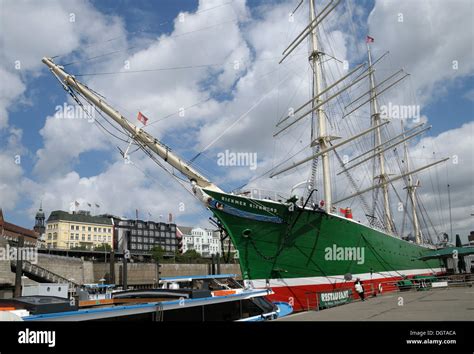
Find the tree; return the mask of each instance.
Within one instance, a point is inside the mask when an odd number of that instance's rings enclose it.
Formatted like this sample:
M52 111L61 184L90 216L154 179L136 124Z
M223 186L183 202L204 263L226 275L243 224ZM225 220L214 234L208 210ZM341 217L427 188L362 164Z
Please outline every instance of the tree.
M235 263L235 256L236 252L232 252L232 251L228 253L226 251L223 255L222 253L220 258L221 259L221 263Z
M96 246L94 248L95 251L99 251L110 252L112 249L110 245L111 244L105 243L101 243L103 244L99 244Z
M209 263L209 260L204 258L195 250L187 250L185 253L181 254L177 251L175 258L177 263Z
M160 263L162 263L164 257L165 251L161 246L154 246L151 251L152 257L154 260Z
M89 250L86 245L80 245L76 246L70 247L70 250Z

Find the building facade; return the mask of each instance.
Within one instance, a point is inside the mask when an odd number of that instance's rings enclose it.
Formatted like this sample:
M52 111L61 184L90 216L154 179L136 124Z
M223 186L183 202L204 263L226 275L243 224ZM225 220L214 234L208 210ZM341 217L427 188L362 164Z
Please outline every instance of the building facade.
M238 250L235 247L233 243L231 241L230 237L228 237L222 242L223 246L223 251L226 255L229 251L235 260L239 258ZM219 235L219 239L220 237L220 232L218 231L214 231Z
M131 254L144 255L150 255L154 247L161 247L168 256L174 255L177 249L176 225L172 223L168 223L149 221L118 218L114 218L114 223L116 231L116 236L117 242L114 249L122 250L127 249Z
M0 208L0 236L6 239L10 243L14 245L18 244L20 238L23 238L23 242L24 247L36 247L37 243L38 235L34 230L27 229L17 225L8 222L4 220L3 212Z
M45 215L42 208L41 204L40 207L38 211L35 216L35 220L34 231L39 235L38 239L43 241L46 227L45 224Z
M91 216L89 211L80 211L69 213L65 211L57 210L51 213L46 223L45 238L47 248L55 248L70 249L76 247L83 247L90 250L101 250L104 244L108 244L111 248L113 245L113 224L111 219L103 216Z
M182 234L182 254L189 250L194 250L199 253L203 257L210 257L214 254L221 253L221 247L220 238L219 234L212 230L197 227L197 228L188 227L182 226L178 226L178 227Z

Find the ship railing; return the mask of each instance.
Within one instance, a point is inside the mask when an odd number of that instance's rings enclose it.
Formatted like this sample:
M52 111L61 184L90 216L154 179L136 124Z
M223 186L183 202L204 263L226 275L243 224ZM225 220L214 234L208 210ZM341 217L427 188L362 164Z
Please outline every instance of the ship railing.
M429 278L416 278L410 277L405 279L381 281L375 280L367 280L363 281L364 292L365 298L380 296L386 293L429 290L438 288L441 289L451 287L472 287L474 283L474 273L460 273L462 274L442 275L434 275ZM315 310L320 310L319 302L320 294L334 291L338 291L347 289L351 289L353 293L352 302L357 301L361 301L360 297L352 286L347 287L341 287L333 290L319 291L311 291L305 293L306 301L306 311ZM433 286L434 283L438 285Z
M251 189L235 191L236 196L237 195L254 199L265 200L269 200L279 202L284 202L290 198L288 194L278 191L261 189L255 188L251 188Z

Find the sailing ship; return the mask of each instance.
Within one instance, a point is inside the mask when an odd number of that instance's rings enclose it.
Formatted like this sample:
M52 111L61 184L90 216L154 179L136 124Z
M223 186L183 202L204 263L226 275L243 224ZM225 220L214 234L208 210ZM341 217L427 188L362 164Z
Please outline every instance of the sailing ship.
M298 123L310 120L311 126L310 156L288 165L278 164L269 177L274 177L310 162L310 178L303 184L306 188L304 198L290 195L286 198L265 196L258 190L226 192L202 174L190 163L181 158L166 145L128 120L102 97L49 58L42 59L67 92L80 104L83 99L98 109L120 126L138 146L153 158L157 156L187 177L194 194L213 215L222 233L230 238L238 251L242 275L247 285L257 288L270 287L273 291L272 299L291 303L296 311L306 308L308 298L320 292L354 288L353 281L357 278L379 290L382 282L385 290L389 289L388 282L416 275L443 273L443 266L438 259L423 259L436 247L427 243L420 224L416 190L420 183L414 181L415 174L448 160L441 159L419 168L409 170L407 141L429 129L420 123L387 139L383 139L388 124L392 123L390 117L382 117L378 101L379 96L405 78L407 74L401 70L376 84L375 66L385 54L374 62L370 48L374 38L367 36L367 62L356 66L330 84L326 83L324 60L332 57L322 50L319 31L321 24L338 5L341 0L330 0L320 11L316 11L314 0L303 0L309 4L309 23L284 51L280 63L290 56L304 41L309 43L309 64L312 70L312 98L278 122L275 137ZM333 137L327 128L329 116L324 108L346 93L347 89L368 82L368 90L345 106L345 116L349 116L360 108L370 106L370 116L366 117L370 127L344 138ZM410 206L414 239L402 238L397 232L391 211L389 187L396 181L404 181ZM335 200L331 187L331 154L337 157L342 169L339 174L346 175L354 193ZM388 172L385 154L401 144L405 144L405 170L395 177ZM348 161L340 158L338 151L368 135L373 136L373 147ZM371 186L361 189L351 175L352 169L370 162L373 166ZM345 215L339 215L335 207L356 198L366 213L367 224L353 219L349 208L342 209ZM364 196L371 191L373 203L382 202L370 208Z

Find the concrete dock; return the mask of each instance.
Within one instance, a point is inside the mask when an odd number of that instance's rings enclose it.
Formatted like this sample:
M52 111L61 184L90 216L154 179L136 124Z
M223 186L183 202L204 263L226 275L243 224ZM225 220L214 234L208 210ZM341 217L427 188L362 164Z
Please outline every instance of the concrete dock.
M375 297L370 297L365 302L357 301L344 305L318 311L311 311L294 314L277 320L280 321L474 321L474 287L452 287L454 288L435 289L423 291L394 292Z

